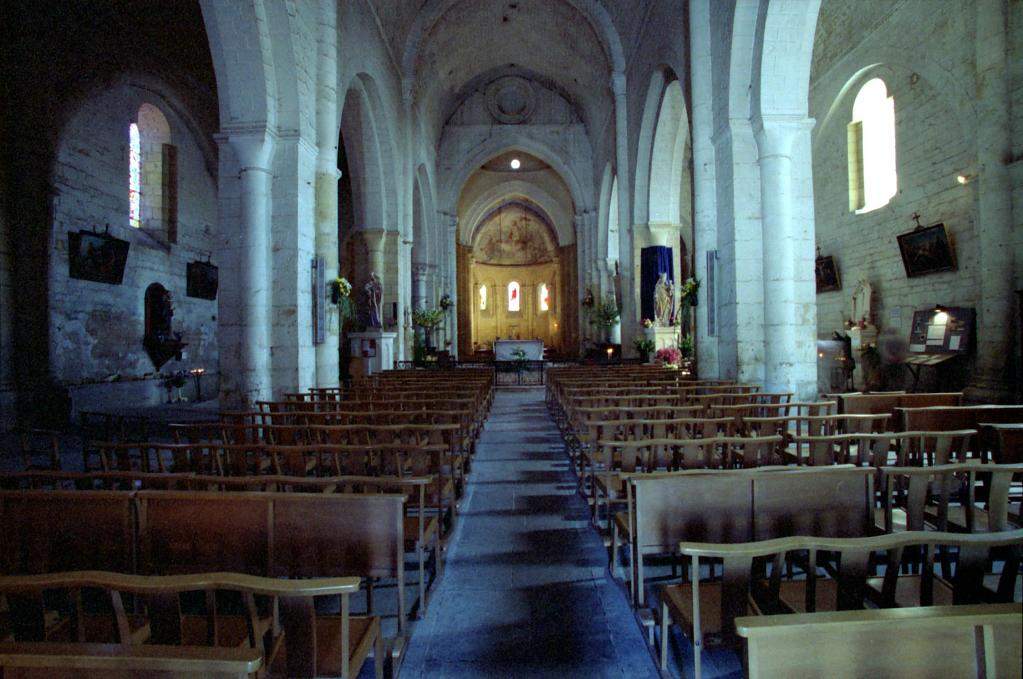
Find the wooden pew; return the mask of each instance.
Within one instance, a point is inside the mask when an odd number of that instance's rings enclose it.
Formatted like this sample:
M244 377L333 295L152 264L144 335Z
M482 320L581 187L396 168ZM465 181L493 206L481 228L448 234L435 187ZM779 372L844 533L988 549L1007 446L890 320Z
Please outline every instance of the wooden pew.
M783 676L787 677L860 676L882 679L902 679L907 676L934 677L1019 677L1023 650L1023 603L964 606L946 606L739 617L735 621L738 634L747 640L746 668L749 679ZM814 651L808 653L807 640L812 640Z
M1023 405L980 405L978 406L939 406L917 407L896 407L895 412L897 424L903 431L941 431L961 429L979 429L980 423L1023 423Z
M113 491L0 491L0 567L0 574L31 574L77 570L113 570L129 573L134 571L136 546L133 494Z
M0 643L0 675L7 679L135 679L158 676L162 679L192 679L199 676L215 679L257 679L263 669L262 654L260 649L157 645L127 646L114 644L42 643Z
M286 580L233 573L208 573L179 576L141 576L101 571L79 571L43 575L0 577L0 593L12 601L10 634L24 654L41 644L56 641L86 645L106 629L106 642L127 649L144 643L183 649L183 655L217 661L218 653L190 653L195 647L212 646L228 661L251 660L251 655L232 653L242 647L265 656L267 667L291 677L312 677L326 675L354 676L374 650L376 677L382 677L384 652L379 618L350 616L350 596L359 590L359 577ZM214 593L237 592L246 606L243 614L222 612ZM110 604L106 611L97 612L81 605L81 590L101 590ZM325 596L340 597L339 615L317 615L313 599ZM68 616L61 609L50 611L43 592L64 591L72 611ZM181 596L195 592L206 593L205 611L198 614L182 607ZM53 616L64 617L72 624L53 626L47 622ZM154 656L173 661L175 656L164 648ZM131 596L134 607L125 607L124 596ZM172 671L179 666L167 661L163 666ZM268 605L260 605L259 599L269 599ZM267 620L259 611L269 611Z
M736 644L735 619L748 614L774 616L770 614L861 609L870 604L890 607L898 605L895 593L904 577L919 582L921 575L901 576L901 557L915 548L925 548L932 556L937 546L956 546L959 563L954 582L941 581L934 573L932 561L928 560L924 573L931 587L916 587L916 606L931 605L933 588L940 582L950 593L942 599L959 604L983 604L989 595L995 601L1011 601L1013 587L1000 582L998 594L984 587L985 564L995 549L1008 546L1017 550L1023 543L1023 531L979 536L933 532L915 532L859 538L840 538L797 536L738 544L681 542L677 553L690 559L690 581L661 588L661 664L666 665L668 628L672 620L679 623L693 641L696 676L701 676L701 651L705 637ZM781 581L783 559L790 554L805 554L809 562L805 579ZM703 582L701 564L722 560L722 577ZM831 578L822 581L818 574L819 552L825 552ZM1018 561L1006 563L1005 582L1018 579ZM871 564L886 563L884 578L871 578ZM771 565L769 574L764 568L764 560ZM880 593L871 582L882 585ZM828 677L841 668L832 667ZM799 656L807 655L804 646Z

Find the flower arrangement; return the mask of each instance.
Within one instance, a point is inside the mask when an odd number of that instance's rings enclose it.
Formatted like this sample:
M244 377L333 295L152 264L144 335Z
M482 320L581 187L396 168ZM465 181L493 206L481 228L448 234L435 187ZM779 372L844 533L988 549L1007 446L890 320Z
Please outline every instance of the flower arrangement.
M424 328L429 331L437 327L443 322L444 316L444 312L440 308L430 309L414 309L412 312L412 320L414 325L420 327Z
M330 283L330 302L337 307L338 314L341 328L343 329L345 322L355 317L355 307L351 295L353 288L352 284L344 277L338 277Z
M601 327L611 328L618 323L620 316L620 312L617 304L613 296L607 295L603 302L594 307L591 316L591 323Z
M679 349L672 347L668 347L657 350L654 356L655 360L667 367L677 368L683 359L682 353Z
M446 311L451 308L454 304L450 295L445 293L441 298L439 302L439 310Z
M691 306L695 306L697 301L697 297L701 282L697 279L690 277L681 285L679 294L682 301L689 304Z
M633 344L637 352L644 361L648 360L650 355L654 352L656 346L654 341L644 336L638 336L633 339Z
M648 318L644 318L642 322L643 327L648 329L653 327L653 325L654 325L652 320Z

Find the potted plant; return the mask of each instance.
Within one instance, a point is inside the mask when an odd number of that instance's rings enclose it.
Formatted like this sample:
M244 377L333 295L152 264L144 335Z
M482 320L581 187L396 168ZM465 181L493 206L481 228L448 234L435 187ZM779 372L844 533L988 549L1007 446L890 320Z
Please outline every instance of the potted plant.
M633 344L643 363L649 362L650 357L654 352L656 346L654 340L648 338L644 336L638 336L633 339Z
M692 334L685 334L680 338L679 345L679 349L684 359L690 359L694 357L695 353L695 341Z

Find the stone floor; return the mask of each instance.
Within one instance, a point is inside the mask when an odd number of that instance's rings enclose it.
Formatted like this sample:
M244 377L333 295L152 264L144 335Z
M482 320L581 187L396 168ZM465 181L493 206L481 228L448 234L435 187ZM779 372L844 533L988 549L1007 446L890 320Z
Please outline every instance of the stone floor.
M602 540L590 526L585 502L577 495L558 432L544 406L542 388L499 391L479 446L445 572L425 618L416 624L401 671L402 678L483 677L656 677L657 672L622 588L609 577Z

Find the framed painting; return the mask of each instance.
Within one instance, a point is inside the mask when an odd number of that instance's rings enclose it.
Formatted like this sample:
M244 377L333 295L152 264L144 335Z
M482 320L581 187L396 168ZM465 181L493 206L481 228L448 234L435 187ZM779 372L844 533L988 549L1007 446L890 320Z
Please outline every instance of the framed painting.
M186 279L186 296L210 300L216 300L219 283L219 271L218 267L207 262L194 261L187 264Z
M907 277L916 277L941 272L957 270L955 254L948 231L943 222L927 227L921 228L898 236L898 242Z
M815 270L816 286L816 290L818 294L823 292L836 291L841 289L841 284L839 272L833 256L825 256L816 258Z
M102 233L82 230L74 233L68 233L69 275L73 278L115 285L122 283L130 242Z

